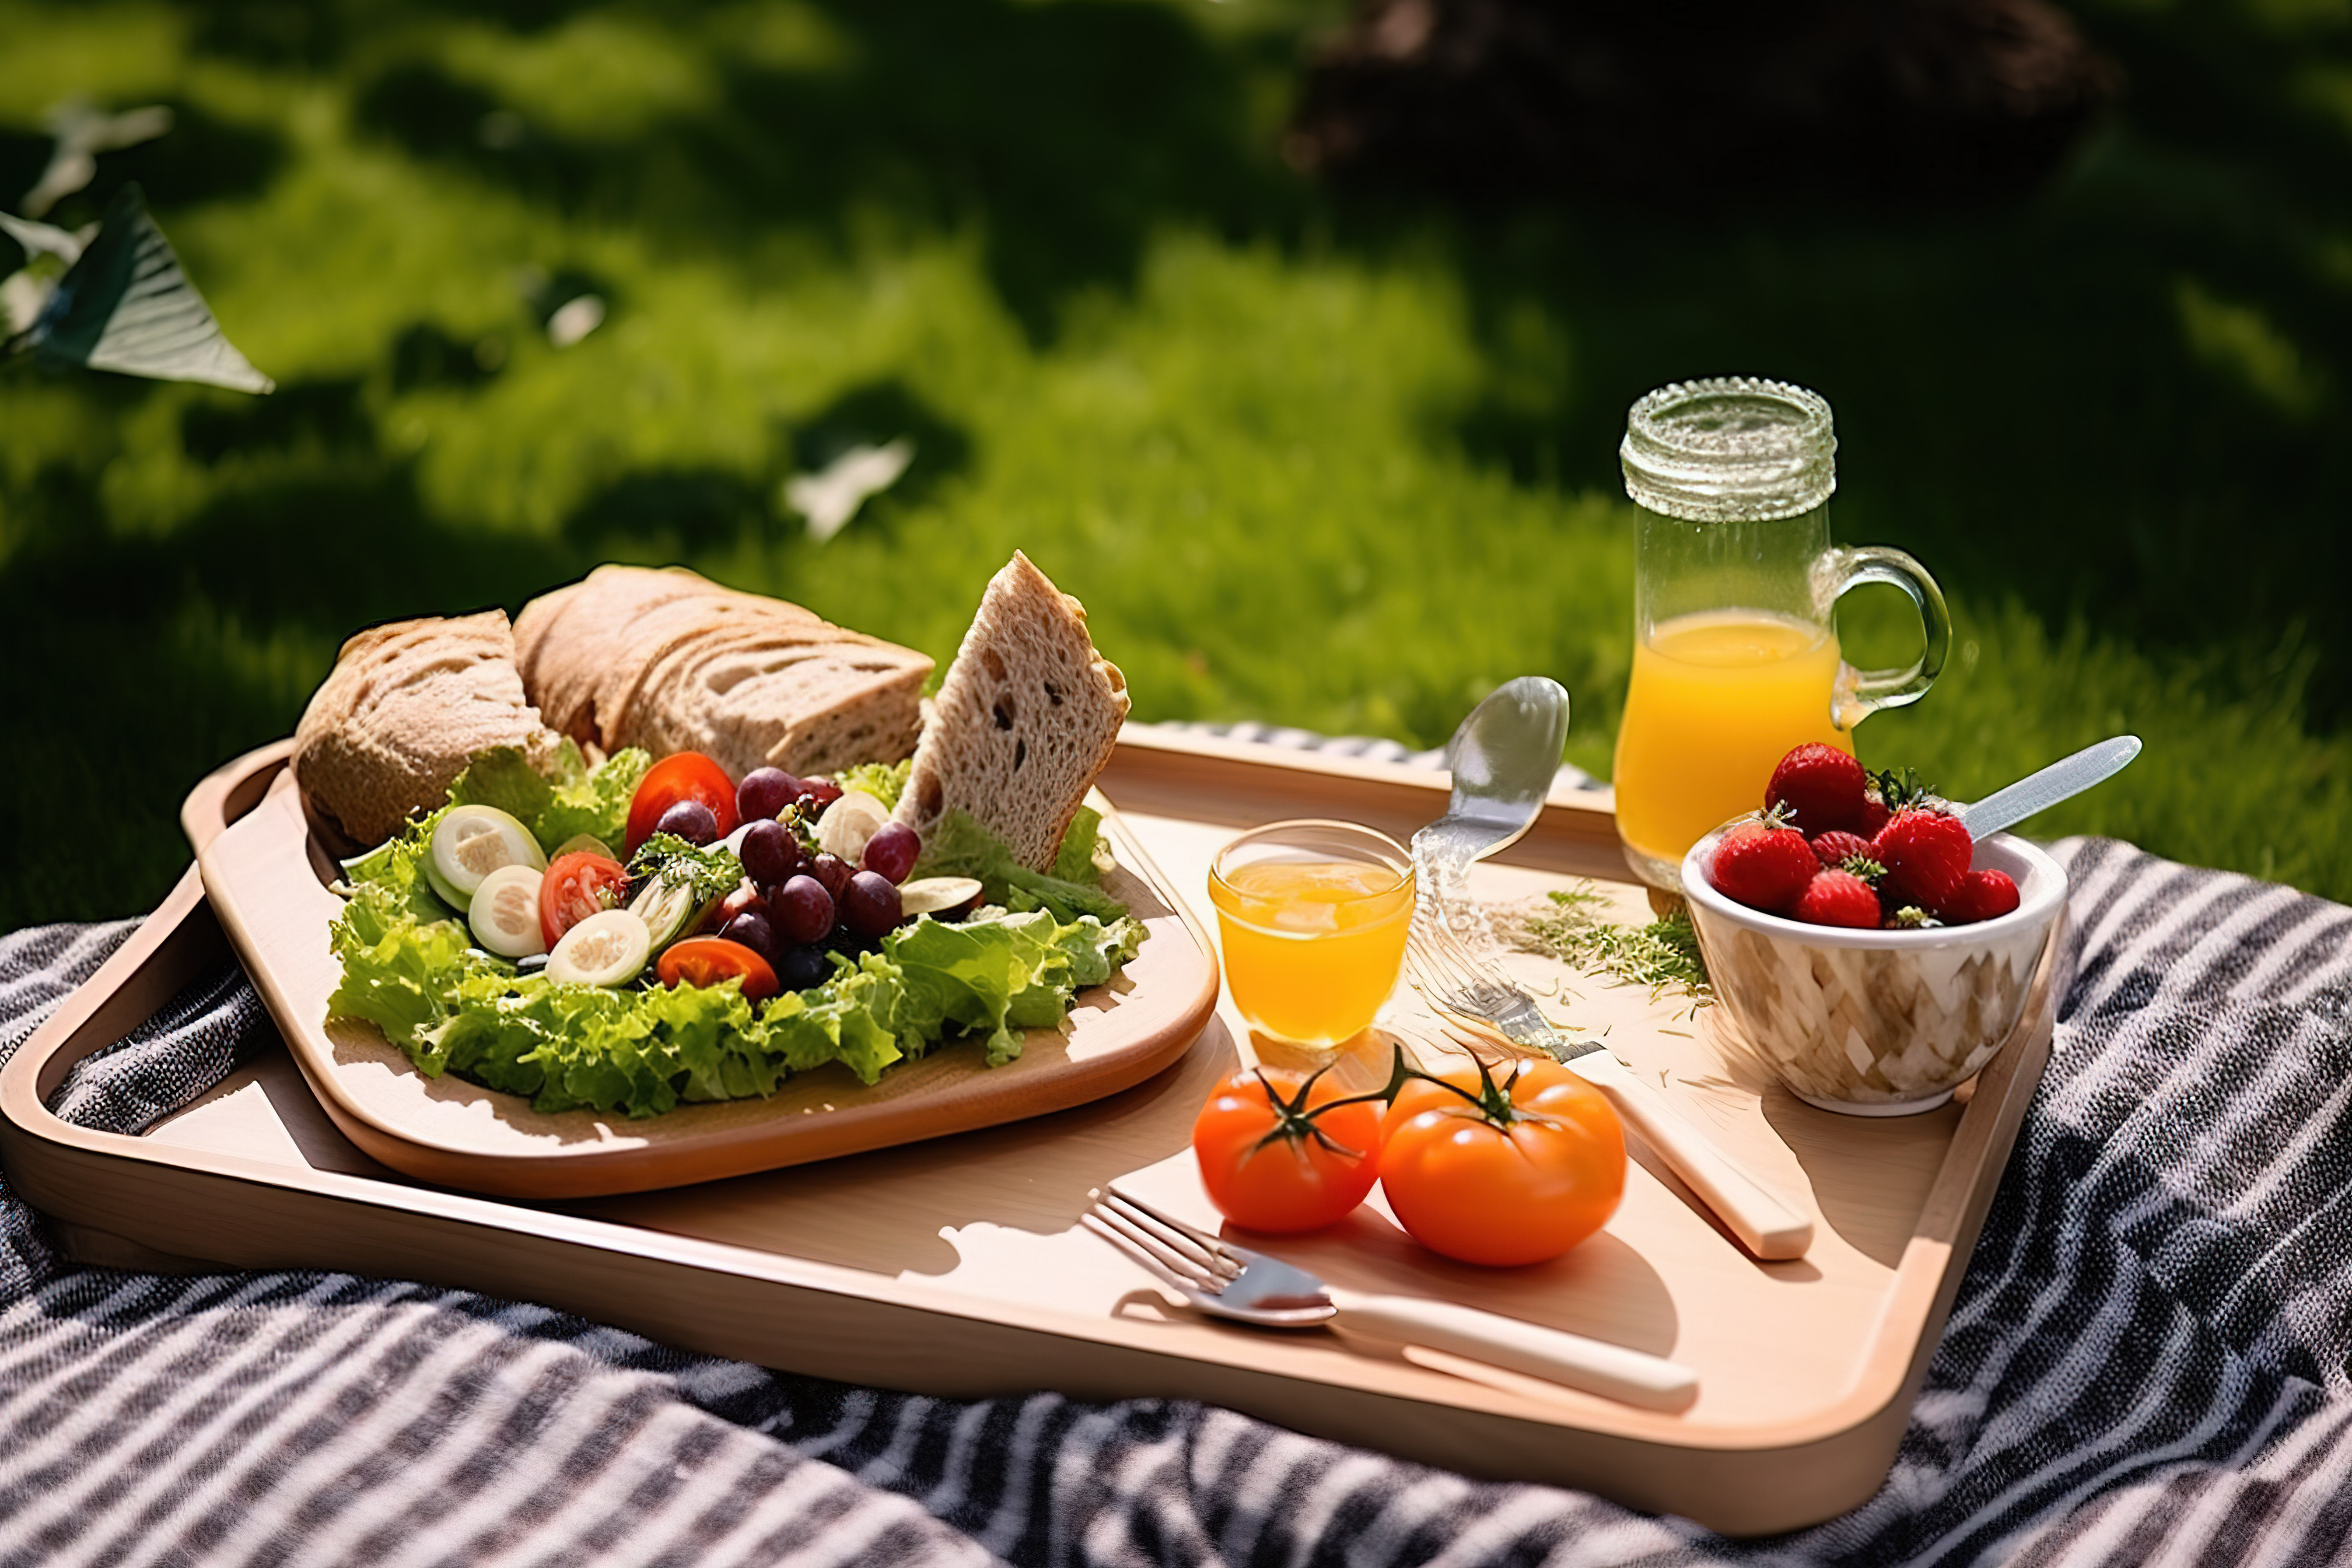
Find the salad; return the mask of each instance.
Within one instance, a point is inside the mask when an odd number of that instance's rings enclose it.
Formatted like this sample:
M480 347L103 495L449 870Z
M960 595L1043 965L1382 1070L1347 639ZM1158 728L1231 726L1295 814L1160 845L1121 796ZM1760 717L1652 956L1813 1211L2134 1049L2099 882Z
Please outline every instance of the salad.
M497 1090L530 1096L539 1111L586 1109L650 1117L686 1103L772 1094L788 1075L839 1062L870 1085L890 1066L959 1036L977 1039L990 1067L1019 1056L1024 1029L1058 1025L1078 990L1106 982L1140 949L1145 928L1102 889L1097 814L1081 807L1049 872L1029 869L965 813L953 813L924 841L890 817L909 764L866 764L827 780L760 768L735 784L708 756L623 751L592 768L567 741L549 777L511 747L479 753L449 786L446 804L343 868L345 901L330 935L343 972L329 1016L374 1024L427 1077L448 1073Z

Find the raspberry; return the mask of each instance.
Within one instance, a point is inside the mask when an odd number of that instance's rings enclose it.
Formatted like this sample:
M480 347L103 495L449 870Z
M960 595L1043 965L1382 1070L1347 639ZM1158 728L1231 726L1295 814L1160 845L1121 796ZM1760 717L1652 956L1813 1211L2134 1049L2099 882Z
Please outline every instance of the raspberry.
M1818 925L1868 929L1878 927L1881 916L1878 897L1862 879L1843 870L1826 869L1818 873L1801 894L1791 911L1795 920Z
M2020 906L2021 897L2011 877L1999 870L1974 870L1964 875L1953 894L1938 907L1938 913L1948 925L1974 923L2010 913Z
M1764 804L1767 809L1780 808L1792 815L1795 823L1809 834L1853 827L1861 817L1868 776L1853 755L1824 742L1809 742L1791 749L1778 763L1768 784Z
M1779 913L1793 903L1820 870L1819 862L1801 834L1780 824L1778 816L1769 813L1761 820L1735 826L1717 845L1709 870L1717 889L1741 904Z
M1850 863L1858 859L1874 865L1871 840L1853 833L1841 830L1832 830L1813 835L1810 842L1816 856L1824 869L1853 870ZM1857 871L1867 880L1870 877ZM1883 866L1877 874L1884 875Z
M1958 818L1930 810L1907 806L1896 812L1873 841L1872 857L1888 868L1884 889L1895 900L1933 910L1941 908L1969 871L1973 853L1973 840Z

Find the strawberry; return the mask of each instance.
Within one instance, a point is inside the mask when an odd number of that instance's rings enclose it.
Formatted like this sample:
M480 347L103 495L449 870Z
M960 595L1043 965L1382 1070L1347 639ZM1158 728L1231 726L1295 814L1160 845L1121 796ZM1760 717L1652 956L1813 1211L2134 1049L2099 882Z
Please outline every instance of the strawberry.
M2018 908L2021 898L2012 878L1999 870L1971 870L1964 876L1954 892L1938 906L1938 913L1948 926L1973 923L2010 913Z
M1860 878L1844 870L1826 869L1817 873L1798 900L1791 912L1795 920L1817 925L1870 929L1879 925L1881 914L1877 894Z
M1874 791L1865 794L1864 808L1855 830L1858 836L1874 840L1891 817L1891 811L1878 794Z
M1868 775L1853 754L1823 742L1808 742L1790 750L1777 765L1767 786L1764 807L1785 809L1808 834L1853 827L1861 818Z
M1809 842L1823 868L1854 870L1851 862L1858 860L1873 865L1877 864L1872 858L1872 844L1869 839L1853 832L1832 830L1813 835ZM1867 880L1871 879L1865 873L1854 871ZM1877 875L1884 875L1884 868L1879 866Z
M1757 821L1744 822L1730 829L1716 847L1709 870L1714 885L1728 898L1752 908L1779 913L1793 903L1820 870L1819 862L1801 834L1785 824L1778 812L1769 812Z
M1888 869L1883 889L1900 903L1916 904L1931 910L1940 909L1970 868L1974 840L1957 817L1917 806L1906 806L1895 813L1873 841L1872 857Z

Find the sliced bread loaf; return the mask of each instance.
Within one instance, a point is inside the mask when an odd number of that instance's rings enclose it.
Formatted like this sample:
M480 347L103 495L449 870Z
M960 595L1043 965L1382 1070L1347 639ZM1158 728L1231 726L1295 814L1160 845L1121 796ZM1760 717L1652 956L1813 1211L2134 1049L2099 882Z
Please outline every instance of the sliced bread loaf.
M312 820L360 847L376 845L396 834L410 815L442 805L448 785L476 752L517 745L537 763L548 763L560 741L526 700L516 664L516 641L505 612L492 609L471 616L401 621L363 630L344 643L333 670L314 694L298 726L291 767Z
M605 566L526 605L517 627L525 686L559 731L609 751L635 744L662 754L682 750L704 752L735 777L764 765L803 774L831 772L858 762L896 760L912 751L919 723L920 690L933 662L920 653L832 625L799 605L722 587L684 570Z
M961 808L1005 843L1018 861L1037 870L1050 867L1072 817L1110 755L1130 704L1123 675L1096 652L1079 600L1065 595L1021 552L992 578L936 699L896 816L926 835L951 812Z

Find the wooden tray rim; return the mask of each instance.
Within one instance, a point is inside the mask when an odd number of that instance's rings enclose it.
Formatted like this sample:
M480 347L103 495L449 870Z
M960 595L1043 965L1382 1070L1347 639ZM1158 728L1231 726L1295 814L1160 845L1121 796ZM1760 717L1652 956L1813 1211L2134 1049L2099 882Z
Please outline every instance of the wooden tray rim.
M940 1285L476 1196L173 1146L77 1127L54 1117L43 1100L74 1062L127 1034L146 1014L121 1005L128 988L152 963L184 972L163 987L166 995L210 958L174 953L173 941L204 903L201 879L193 867L152 917L23 1045L0 1076L0 1148L11 1180L48 1210L70 1220L91 1213L41 1155L67 1156L70 1169L109 1163L304 1197L572 1247L1027 1332L1081 1340L1160 1363L1222 1364L1246 1378L1255 1373L1240 1344L1230 1356L1154 1343L1150 1325L1034 1308L1010 1321L997 1303ZM1987 1068L1954 1133L1887 1291L1872 1342L1847 1388L1807 1415L1775 1425L1709 1423L1604 1404L1537 1403L1465 1383L1465 1400L1448 1405L1381 1390L1377 1364L1338 1371L1325 1381L1420 1412L1433 1405L1529 1430L1566 1430L1683 1453L1792 1452L1856 1436L1908 1400L1933 1349L1925 1330L1942 1320L1962 1271L1950 1266L1960 1245L1970 1245L2000 1173L1988 1169L1980 1191L1969 1175L1994 1141L2011 1141L2040 1075L2060 942L2053 931L2019 1037L2039 1026L2043 1041L2014 1037ZM1442 804L1444 775L1234 742L1152 734L1135 745L1138 752L1184 753L1336 779L1409 787ZM257 800L281 746L264 747L217 770L192 793L184 814L192 837ZM1610 821L1588 798L1557 799L1552 809Z

